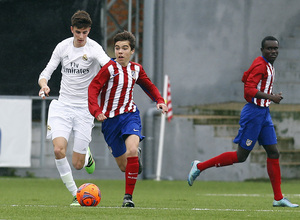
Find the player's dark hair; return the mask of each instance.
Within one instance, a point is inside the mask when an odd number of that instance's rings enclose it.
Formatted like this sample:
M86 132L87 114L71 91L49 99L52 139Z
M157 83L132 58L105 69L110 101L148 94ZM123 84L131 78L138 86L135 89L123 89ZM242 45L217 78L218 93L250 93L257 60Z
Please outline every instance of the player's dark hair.
M71 18L71 26L73 27L77 27L79 29L91 27L92 23L92 21L89 14L85 11L81 10L78 10Z
M261 48L264 48L265 42L268 41L277 41L279 46L279 42L275 37L271 36L267 36L262 40L261 44Z
M135 49L135 45L136 41L135 37L131 32L126 31L122 32L121 32L115 35L113 39L114 43L115 46L116 42L120 41L124 41L128 40L129 42L129 44L131 48L131 50L134 50Z

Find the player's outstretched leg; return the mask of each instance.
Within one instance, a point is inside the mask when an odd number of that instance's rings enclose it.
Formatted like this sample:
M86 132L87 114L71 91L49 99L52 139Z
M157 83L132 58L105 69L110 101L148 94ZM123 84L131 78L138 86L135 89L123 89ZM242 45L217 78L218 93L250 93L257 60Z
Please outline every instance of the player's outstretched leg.
M86 168L87 173L92 174L95 170L95 162L93 158L89 147L88 146L88 150L86 156L86 160L88 161L86 167L85 165L85 170Z
M122 207L134 207L134 204L132 200L132 195L128 194L125 194L123 201L123 203Z
M273 203L273 207L288 207L295 208L300 206L298 204L294 204L290 202L287 198L284 198L278 201L274 200Z
M72 175L72 171L70 166L66 157L65 157L61 159L55 159L55 162L61 178L64 184L71 194L76 198L77 188L77 187ZM76 201L78 200L74 201L74 197L73 200L71 204L71 206L77 206L80 204Z
M141 174L143 170L143 164L142 166L141 155L142 157L141 153L141 149L142 148L138 147L138 157L139 167L138 174Z
M78 201L76 196L74 196L71 204L69 205L72 206L81 206Z
M199 176L201 171L197 168L197 164L201 162L197 160L196 160L194 161L193 161L191 165L191 169L189 173L188 178L187 180L189 185L192 186L195 179Z

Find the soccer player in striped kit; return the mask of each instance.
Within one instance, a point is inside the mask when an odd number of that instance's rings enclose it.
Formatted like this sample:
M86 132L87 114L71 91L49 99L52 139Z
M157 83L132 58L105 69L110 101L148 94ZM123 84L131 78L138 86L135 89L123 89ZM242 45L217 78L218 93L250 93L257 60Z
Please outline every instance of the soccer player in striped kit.
M91 140L91 134L94 123L94 117L89 113L88 106L88 87L95 75L99 72L100 68L110 61L110 59L99 44L88 37L91 28L92 20L87 12L80 10L75 13L71 19L71 31L74 36L64 40L58 44L52 54L50 61L40 75L38 82L41 88L38 94L43 98L49 95L50 90L48 83L52 74L61 62L62 70L61 68L62 77L58 100L52 100L49 108L47 132L47 138L52 140L54 148L55 159L55 163L64 184L73 196L73 201L70 206L80 206L76 198L77 187L73 177L71 168L66 157L66 153L70 134L73 130L74 136L74 142L72 160L73 167L78 170L84 167L89 174L93 173L95 169L95 163L89 148L89 144Z
M102 132L107 143L121 171L125 173L125 194L122 207L134 207L132 196L138 175L139 171L139 162L138 155L139 143L145 138L141 134L141 121L139 111L133 100L133 88L136 83L140 86L151 99L157 103L157 109L161 109L162 113L166 113L168 109L158 89L151 81L146 74L142 66L137 63L131 62L130 59L135 50L135 38L132 33L125 31L114 35L114 45L115 59L113 59L101 69L96 77L92 81L89 87L88 91L89 111L98 121L102 122ZM100 102L97 101L100 94Z
M274 127L269 110L269 106L272 101L278 105L283 98L281 93L275 94L272 91L275 74L275 70L273 64L278 55L279 40L272 36L266 36L261 43L261 48L262 56L257 57L253 62L249 69L245 72L242 78L242 82L244 83L244 97L248 103L246 104L241 112L240 121L240 128L238 134L233 142L239 145L237 151L227 152L203 162L196 160L192 162L192 167L188 176L188 183L191 187L195 179L199 176L201 172L211 167L219 167L231 165L235 163L240 163L245 161L253 148L257 140L263 147L267 154L267 170L274 193L273 207L298 207L298 204L293 204L287 199L283 197L281 190L281 175L279 163L279 152L277 148L277 140Z

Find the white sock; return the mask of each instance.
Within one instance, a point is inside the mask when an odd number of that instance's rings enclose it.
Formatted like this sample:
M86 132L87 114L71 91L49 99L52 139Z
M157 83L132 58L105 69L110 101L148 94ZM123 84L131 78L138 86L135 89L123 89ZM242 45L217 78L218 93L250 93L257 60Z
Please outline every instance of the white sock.
M76 196L77 192L77 187L73 178L72 173L69 173L63 176L61 176L61 178L63 182L67 188L73 196Z
M74 180L72 175L72 171L68 161L66 157L65 158L59 159L55 159L56 166L60 174L62 180L65 185L72 195L75 196L77 192L77 187Z

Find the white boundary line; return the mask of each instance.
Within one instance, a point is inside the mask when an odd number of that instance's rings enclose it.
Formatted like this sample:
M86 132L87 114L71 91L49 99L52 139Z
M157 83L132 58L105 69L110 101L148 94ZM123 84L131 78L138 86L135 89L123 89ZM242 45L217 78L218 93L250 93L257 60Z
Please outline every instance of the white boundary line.
M260 197L264 196L273 197L273 194L202 194L205 196L216 196L233 197ZM300 197L300 194L288 194L284 195L284 197L291 198ZM199 195L201 194L196 194Z
M151 208L139 207L136 207L131 209L146 210L162 210L187 211L210 211L229 212L277 212L281 212L291 213L289 212L296 213L300 213L300 210L295 210L295 208L292 209L284 207L279 207L275 209L277 210L272 209L266 210L259 210L235 209L221 209L201 208L192 208L188 209L180 208ZM36 207L55 208L61 207L80 208L88 208L107 209L128 209L128 207L104 207L100 206L94 207L72 207L68 206L48 205L5 205L1 204L0 207L2 206L21 207Z

